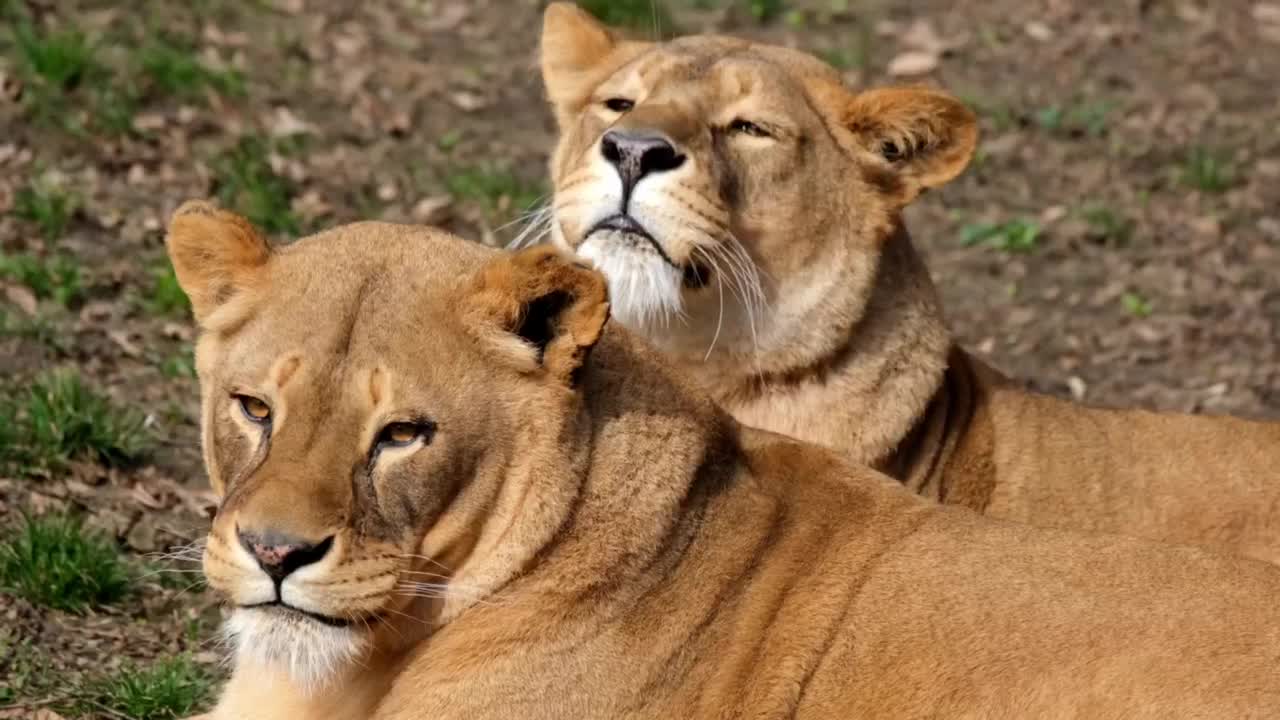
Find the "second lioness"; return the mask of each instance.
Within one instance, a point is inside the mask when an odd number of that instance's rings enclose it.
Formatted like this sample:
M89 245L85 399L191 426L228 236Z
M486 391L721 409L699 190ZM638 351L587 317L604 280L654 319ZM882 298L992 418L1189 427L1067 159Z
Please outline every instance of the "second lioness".
M555 3L546 12L542 50L543 77L562 133L551 167L555 188L551 241L594 262L608 276L616 317L660 346L680 367L696 376L740 421L827 445L890 473L920 494L1017 521L1199 544L1280 562L1280 424L1228 418L1096 409L1021 390L958 348L950 337L927 271L912 247L900 213L922 190L943 184L964 170L978 137L973 115L949 95L922 89L846 90L830 66L794 50L716 36L692 36L661 44L624 41L575 7Z

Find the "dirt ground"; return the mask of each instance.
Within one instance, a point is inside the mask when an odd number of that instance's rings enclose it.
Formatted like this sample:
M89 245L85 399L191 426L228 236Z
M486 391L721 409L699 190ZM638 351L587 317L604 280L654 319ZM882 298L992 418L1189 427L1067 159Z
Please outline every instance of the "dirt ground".
M160 300L165 267L161 232L170 212L186 197L211 197L269 219L278 238L361 218L440 223L475 240L498 245L516 234L518 211L545 194L544 166L555 131L541 95L535 53L541 3L534 0L280 0L116 3L46 0L13 4L43 29L80 29L113 79L66 88L62 100L41 97L12 38L0 27L0 254L66 255L81 268L83 292L65 307L0 276L0 375L13 388L51 367L74 367L95 386L144 414L156 448L145 462L124 469L84 463L45 478L0 477L0 514L12 519L20 509L81 508L139 559L197 540L211 510L198 449L196 384L188 368L192 325L184 313ZM1280 417L1280 4L1253 2L1014 0L665 0L664 31L722 31L808 49L839 65L855 87L905 81L935 83L966 99L982 115L982 148L966 175L911 207L907 221L942 290L951 323L966 345L1036 388L1101 404ZM214 665L217 609L197 585L148 580L130 602L83 617L42 609L0 593L0 686L20 687L0 717L33 717L64 684L120 664L182 652ZM236 82L144 82L112 126L111 82L127 88L138 49L157 37L180 38L203 69ZM64 230L49 232L24 205L24 188L55 188L75 203Z

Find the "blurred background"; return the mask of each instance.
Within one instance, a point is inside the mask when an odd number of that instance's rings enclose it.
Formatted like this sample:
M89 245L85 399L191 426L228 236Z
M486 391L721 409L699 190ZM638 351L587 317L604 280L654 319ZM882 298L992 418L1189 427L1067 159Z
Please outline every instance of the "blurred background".
M200 461L189 307L163 254L163 227L183 199L209 196L247 216L280 242L338 223L367 218L438 224L481 242L501 245L518 233L523 212L546 199L545 161L555 135L535 66L541 3L535 0L216 0L164 1L0 0L0 718L170 718L204 707L221 672L216 609L192 564L212 506ZM951 323L967 346L1037 389L1101 404L1280 417L1280 2L1151 0L983 0L586 0L588 10L641 36L716 31L807 49L840 69L852 87L912 81L938 85L965 99L981 116L983 139L970 171L909 209L908 224L942 290Z

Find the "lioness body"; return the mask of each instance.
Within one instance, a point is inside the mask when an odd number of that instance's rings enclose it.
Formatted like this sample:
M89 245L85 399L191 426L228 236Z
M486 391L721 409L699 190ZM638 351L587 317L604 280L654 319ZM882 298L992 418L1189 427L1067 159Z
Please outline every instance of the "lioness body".
M242 222L198 203L179 210L168 237L171 254L203 328L198 347L206 460L221 502L204 557L209 584L231 604L237 663L214 719L507 720L514 718L1059 718L1273 717L1280 711L1279 571L1266 563L1120 538L1090 537L999 522L923 500L886 476L847 464L831 451L739 425L626 332L608 329L604 278L545 249L504 257L436 231L370 223L343 227L274 251Z
M965 167L976 145L976 120L959 102L923 88L845 91L833 69L798 51L716 36L692 36L661 44L624 41L576 8L554 3L546 13L542 52L544 80L562 133L550 166L556 193L549 232L552 242L589 260L608 276L617 319L651 341L743 423L834 447L854 462L878 466L921 494L1015 521L1196 544L1280 562L1280 423L1091 408L1022 391L953 344L935 290L902 222L901 210L921 192L947 182Z

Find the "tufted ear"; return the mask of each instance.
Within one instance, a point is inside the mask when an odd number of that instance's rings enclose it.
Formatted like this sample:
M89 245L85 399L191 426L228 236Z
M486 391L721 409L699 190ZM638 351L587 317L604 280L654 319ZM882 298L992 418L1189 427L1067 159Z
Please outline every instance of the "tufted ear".
M844 143L882 161L897 182L890 184L902 205L909 203L924 190L945 184L963 171L973 156L978 137L977 117L959 100L945 93L922 87L883 88L852 94L842 88L826 87L816 94L818 103L832 118Z
M540 51L540 65L545 88L558 120L563 126L578 114L599 83L629 59L650 47L651 43L626 40L618 33L572 3L552 2L544 12Z
M514 253L503 254L487 263L476 275L465 293L466 321L482 340L505 360L528 373L542 372L568 386L574 386L590 352L601 336L610 315L605 280L601 274L546 245Z
M166 246L180 285L190 298L196 320L203 324L211 313L247 287L258 277L270 256L270 247L265 239L249 221L233 213L219 209L207 202L191 200L184 203L177 209L171 219L166 239Z

